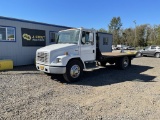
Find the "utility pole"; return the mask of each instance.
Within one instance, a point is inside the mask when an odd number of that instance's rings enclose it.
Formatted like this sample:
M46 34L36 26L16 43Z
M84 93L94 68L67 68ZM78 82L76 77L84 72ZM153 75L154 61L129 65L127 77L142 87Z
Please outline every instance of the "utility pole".
M133 21L135 25L135 37L134 42L134 46L135 48L136 36L136 20Z

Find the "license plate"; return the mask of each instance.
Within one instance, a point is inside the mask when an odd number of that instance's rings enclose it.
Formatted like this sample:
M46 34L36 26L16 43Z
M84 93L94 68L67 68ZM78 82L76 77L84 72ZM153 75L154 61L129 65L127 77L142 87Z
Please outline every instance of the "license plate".
M43 70L44 70L44 66L40 66L40 69Z

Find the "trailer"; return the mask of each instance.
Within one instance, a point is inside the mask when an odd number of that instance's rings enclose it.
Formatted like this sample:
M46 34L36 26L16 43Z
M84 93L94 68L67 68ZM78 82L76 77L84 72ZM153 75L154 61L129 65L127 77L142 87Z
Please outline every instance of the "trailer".
M39 70L44 72L48 74L62 74L64 78L67 82L71 82L78 81L82 77L83 71L84 70L92 68L96 68L98 66L106 66L107 63L111 64L115 64L119 69L126 69L131 66L131 61L135 56L135 54L121 53L113 53L112 50L112 34L105 33L99 32L93 29L78 28L76 29L70 29L59 31L57 40L57 44L51 45L38 49L36 53L36 68Z

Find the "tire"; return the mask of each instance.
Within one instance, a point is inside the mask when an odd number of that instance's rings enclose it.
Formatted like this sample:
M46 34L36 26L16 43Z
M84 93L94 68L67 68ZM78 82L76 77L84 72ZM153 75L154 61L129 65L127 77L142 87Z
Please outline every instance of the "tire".
M74 82L80 80L81 77L83 73L83 67L82 63L78 60L72 60L71 62L70 60L66 67L66 72L67 73L63 74L64 79L68 82Z
M128 68L131 64L131 59L130 59L126 56L121 58L116 62L116 65L118 68L123 70Z
M156 58L160 58L160 53L156 53L155 56Z
M136 57L141 57L143 55L139 52L137 52Z
M49 73L43 72L48 76L51 76L53 74Z

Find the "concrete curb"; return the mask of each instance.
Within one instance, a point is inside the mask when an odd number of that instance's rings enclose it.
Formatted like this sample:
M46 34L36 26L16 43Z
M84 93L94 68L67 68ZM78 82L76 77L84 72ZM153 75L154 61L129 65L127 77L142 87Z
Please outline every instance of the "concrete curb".
M0 71L5 70L9 70L13 69L13 61L11 60L0 60Z

